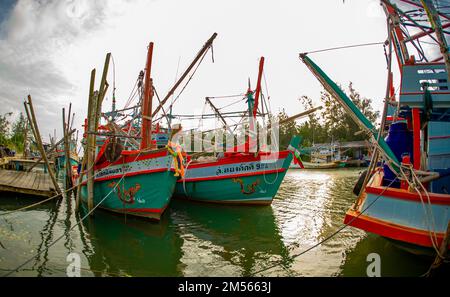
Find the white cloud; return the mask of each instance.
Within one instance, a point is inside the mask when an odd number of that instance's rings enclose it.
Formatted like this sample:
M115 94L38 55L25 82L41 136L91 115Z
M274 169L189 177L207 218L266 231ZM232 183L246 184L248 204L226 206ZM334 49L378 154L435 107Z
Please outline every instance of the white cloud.
M124 104L139 72L145 65L146 46L150 40L155 42L153 73L155 83L162 97L174 81L179 57L181 61L178 75L182 71L213 32L219 32L214 46L215 64L208 56L174 109L174 113L190 113L202 109L205 96L227 95L245 92L248 76L255 83L259 56L266 56L265 70L273 113L284 107L291 115L304 109L296 99L302 95L310 95L317 103L321 87L298 58L299 52L349 44L379 41L386 39L384 18L367 18L366 11L373 1L340 1L334 0L305 2L301 1L226 1L194 0L188 1L102 0L98 1L78 0L45 1L19 0L7 21L2 24L0 42L0 103L0 112L23 110L22 100L29 92L33 96L43 136L56 129L61 132L61 108L71 101L77 114L75 123L79 129L86 112L90 69L97 68L97 86L106 52L112 52L116 66L116 81L118 105ZM313 59L334 79L345 86L351 80L362 95L374 99L380 107L384 93L385 69L382 47L371 47L313 55ZM109 78L111 84L112 75L110 71Z

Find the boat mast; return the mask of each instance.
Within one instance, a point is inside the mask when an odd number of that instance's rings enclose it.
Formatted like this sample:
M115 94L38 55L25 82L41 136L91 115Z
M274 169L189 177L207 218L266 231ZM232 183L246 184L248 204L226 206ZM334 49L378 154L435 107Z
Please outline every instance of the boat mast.
M401 26L400 16L398 12L398 8L393 5L389 0L382 0L381 2L383 3L385 8L385 12L390 20L392 25L391 36L396 52L397 60L399 69L402 69L403 64L405 64L410 58L407 48L406 43L406 39L402 31Z
M422 5L426 12L430 23L432 27L439 42L439 47L445 63L448 77L448 81L450 81L450 59L449 48L445 36L443 32L441 21L439 16L437 10L432 1L428 0L421 0Z
M151 148L152 144L151 136L152 132L152 103L153 91L151 75L151 71L153 50L153 42L150 42L148 49L146 66L145 70L144 91L144 96L141 109L142 117L142 122L141 135L142 137L140 145L140 150L144 149Z
M261 79L263 71L264 65L264 57L261 57L260 59L258 76L257 80L257 84L256 86L254 102L253 111L253 115L254 119L256 117L259 101L260 94L261 90Z
M341 105L349 114L356 123L364 130L371 134L374 140L378 145L382 151L390 160L394 171L398 172L399 170L400 163L397 158L383 138L378 139L378 132L370 121L359 109L343 91L339 88L337 84L328 77L323 70L318 67L305 53L300 54L300 58L318 80L322 84L326 91L330 93Z
M249 80L249 87L247 93L247 98L249 117L250 122L249 125L248 141L246 141L245 147L245 151L248 152L250 151L255 152L256 150L256 142L253 138L257 136L256 129L256 116L258 108L259 98L261 91L261 79L263 71L264 65L264 57L260 58L259 66L256 89L254 93L251 91L250 82ZM255 95L253 98L253 94Z

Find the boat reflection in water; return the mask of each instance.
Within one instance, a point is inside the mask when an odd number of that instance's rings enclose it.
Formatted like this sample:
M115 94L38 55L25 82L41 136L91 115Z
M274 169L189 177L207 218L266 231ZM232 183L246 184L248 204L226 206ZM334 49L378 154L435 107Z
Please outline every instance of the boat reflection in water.
M291 263L288 250L282 240L271 206L229 206L191 202L175 199L171 205L173 223L179 227L183 240L183 256L181 260L183 267L183 274L187 276L246 276L275 262L280 262L287 266Z
M281 240L271 207L248 207L207 205L175 200L158 224L138 218L127 217L126 221L123 217L97 210L94 220L87 220L83 225L86 238L90 239L89 247L93 250L85 254L89 262L90 270L96 275L147 276L206 276L219 275L223 276L242 275L249 275L271 263L280 261L287 266L290 262L289 253Z
M129 216L125 217L99 210L95 214L95 219L85 221L83 225L86 235L90 240L90 245L93 253L85 254L89 262L90 270L97 276L109 275L114 276L179 276L178 266L181 256L182 240L176 232L176 227L171 222L171 217L167 214L163 215L159 224L145 219Z

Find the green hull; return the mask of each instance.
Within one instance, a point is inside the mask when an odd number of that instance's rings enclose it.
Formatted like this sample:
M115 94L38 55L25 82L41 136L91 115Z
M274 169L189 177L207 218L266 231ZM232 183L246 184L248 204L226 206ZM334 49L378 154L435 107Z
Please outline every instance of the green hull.
M102 181L96 181L94 185L94 206L100 203L99 207L105 209L115 212L159 220L169 203L175 187L176 179L172 171L167 170L160 172L128 176L123 178L119 177ZM83 202L87 203L87 187L85 183L81 188L81 197Z
M276 194L287 171L283 172L252 176L206 181L182 182L176 183L175 197L207 202L216 203L245 204L271 204L273 198Z

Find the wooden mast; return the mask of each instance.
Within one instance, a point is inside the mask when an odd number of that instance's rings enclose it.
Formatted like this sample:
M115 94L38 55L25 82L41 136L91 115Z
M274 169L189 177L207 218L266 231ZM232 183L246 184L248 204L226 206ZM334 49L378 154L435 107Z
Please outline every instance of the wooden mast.
M256 88L255 93L254 103L253 110L253 115L254 119L256 117L259 101L260 94L261 90L261 79L263 71L264 65L264 57L261 57L260 59L258 75Z
M140 149L146 149L151 148L152 144L151 136L152 132L152 105L153 91L151 75L151 71L153 50L153 42L150 42L148 49L146 66L145 70L144 87L144 96L142 104L142 120L141 135L142 137L140 145Z
M246 142L245 149L246 152L256 152L256 147L257 141L253 138L257 136L256 126L256 116L258 108L259 101L259 97L261 92L261 79L263 71L264 65L264 57L260 57L259 67L257 81L252 109L253 110L249 110L249 121L250 119L249 128L248 141ZM249 86L248 92L252 92L251 91Z

